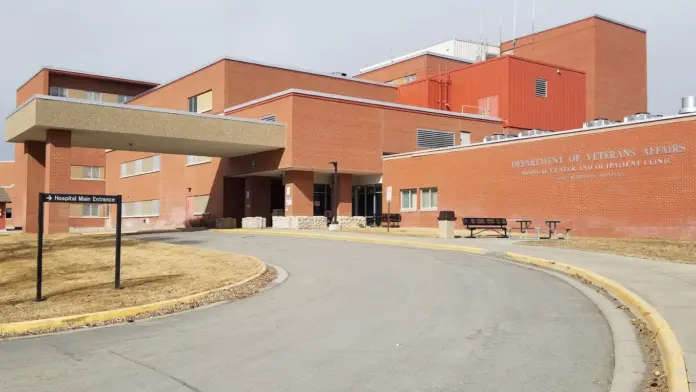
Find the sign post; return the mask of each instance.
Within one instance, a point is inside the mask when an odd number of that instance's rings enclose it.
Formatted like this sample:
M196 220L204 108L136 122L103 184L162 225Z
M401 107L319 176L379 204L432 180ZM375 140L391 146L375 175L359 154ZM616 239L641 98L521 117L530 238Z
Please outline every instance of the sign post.
M387 223L387 232L389 232L390 226L390 206L392 198L392 186L387 186L387 190L386 197L388 206Z
M42 293L43 248L44 220L44 203L69 203L92 204L117 204L116 239L115 266L115 288L120 289L120 267L121 245L122 195L93 195L71 194L39 193L38 220L37 266L36 295L36 301L39 302L43 300Z

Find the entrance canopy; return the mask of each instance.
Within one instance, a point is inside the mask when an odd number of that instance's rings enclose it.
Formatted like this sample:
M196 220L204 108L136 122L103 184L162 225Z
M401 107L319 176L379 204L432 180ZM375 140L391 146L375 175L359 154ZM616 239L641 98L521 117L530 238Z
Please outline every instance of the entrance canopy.
M201 114L136 106L93 102L57 97L37 95L18 108L7 117L5 139L10 142L45 141L47 129L71 130L71 146L81 147L220 157L238 156L284 148L286 133L284 124L257 120L216 115Z

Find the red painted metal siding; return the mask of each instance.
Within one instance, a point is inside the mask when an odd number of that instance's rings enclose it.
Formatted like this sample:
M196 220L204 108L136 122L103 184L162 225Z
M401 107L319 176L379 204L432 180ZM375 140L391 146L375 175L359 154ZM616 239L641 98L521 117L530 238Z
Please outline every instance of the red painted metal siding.
M403 85L398 87L398 101L400 104L416 106L436 109L440 108L437 101L438 99L438 91L440 83L437 80L427 79Z
M507 112L507 125L522 128L536 128L555 131L572 129L581 127L585 117L586 108L585 81L585 73L564 69L511 57L509 71L510 82L509 87L509 98ZM535 83L537 79L543 79L547 81L547 97L536 97L535 92Z
M475 64L450 73L451 89L449 100L450 110L460 112L475 114L480 114L478 107L480 98L498 96L499 105L498 116L504 120L508 119L508 105L509 67L510 59L506 56Z

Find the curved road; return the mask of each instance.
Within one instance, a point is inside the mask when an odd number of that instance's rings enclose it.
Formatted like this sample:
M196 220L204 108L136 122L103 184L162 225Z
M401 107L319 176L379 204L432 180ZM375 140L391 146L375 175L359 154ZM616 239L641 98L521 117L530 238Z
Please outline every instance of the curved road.
M609 326L597 307L573 287L550 275L515 265L461 253L325 240L203 232L149 235L148 239L232 251L255 256L286 269L291 276L283 284L248 299L131 324L0 342L0 391L301 391L607 391L613 369L613 345Z

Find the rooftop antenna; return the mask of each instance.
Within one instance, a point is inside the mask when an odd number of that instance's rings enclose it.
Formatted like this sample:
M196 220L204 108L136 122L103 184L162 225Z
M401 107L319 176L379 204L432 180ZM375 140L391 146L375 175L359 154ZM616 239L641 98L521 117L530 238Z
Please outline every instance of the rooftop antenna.
M503 23L503 19L501 14L499 24L499 46L502 46L502 39Z
M517 0L514 0L513 11L513 50L516 46L516 14L517 4Z
M532 34L536 33L535 32L535 0L532 0Z
M485 59L484 53L483 38L483 11L481 11L480 14L479 35L479 56L481 62Z

